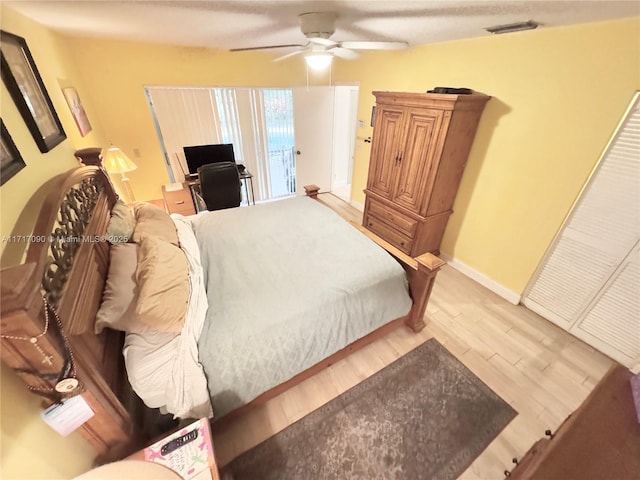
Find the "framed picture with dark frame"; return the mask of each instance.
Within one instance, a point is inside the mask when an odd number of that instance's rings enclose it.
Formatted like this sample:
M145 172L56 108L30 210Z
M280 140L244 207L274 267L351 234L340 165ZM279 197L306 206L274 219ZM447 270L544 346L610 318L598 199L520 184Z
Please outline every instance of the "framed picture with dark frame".
M0 186L7 182L11 178L23 168L26 166L16 146L8 132L2 120L0 119L1 138L0 161Z
M26 124L38 147L43 154L47 152L66 139L66 135L49 96L24 38L0 30L1 72L2 79Z

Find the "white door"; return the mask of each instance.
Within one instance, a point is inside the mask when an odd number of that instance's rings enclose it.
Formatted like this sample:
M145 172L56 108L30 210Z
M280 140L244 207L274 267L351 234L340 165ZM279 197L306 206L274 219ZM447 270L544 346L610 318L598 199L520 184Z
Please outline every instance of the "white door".
M299 87L293 89L294 127L296 161L296 194L304 195L304 185L314 184L319 186L321 192L330 192L333 145L333 121L334 91L333 87Z
M354 156L357 118L359 86L335 86L333 150L332 163L332 175L331 192L349 203L351 199L351 181Z

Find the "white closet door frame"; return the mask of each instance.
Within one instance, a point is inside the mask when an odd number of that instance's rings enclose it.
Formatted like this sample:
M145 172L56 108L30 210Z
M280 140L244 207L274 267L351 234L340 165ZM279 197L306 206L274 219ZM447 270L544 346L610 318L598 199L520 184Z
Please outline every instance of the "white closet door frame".
M640 365L640 313L637 296L632 293L638 277L637 252L640 235L640 93L637 92L612 138L577 198L523 294L524 305L628 366ZM610 311L603 311L605 304Z

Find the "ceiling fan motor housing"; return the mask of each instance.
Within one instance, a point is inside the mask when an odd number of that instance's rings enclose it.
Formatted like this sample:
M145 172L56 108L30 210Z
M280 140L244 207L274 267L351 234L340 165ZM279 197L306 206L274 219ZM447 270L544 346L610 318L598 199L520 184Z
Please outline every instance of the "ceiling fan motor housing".
M332 12L312 12L299 15L302 34L309 38L321 38L328 39L335 31L336 14Z

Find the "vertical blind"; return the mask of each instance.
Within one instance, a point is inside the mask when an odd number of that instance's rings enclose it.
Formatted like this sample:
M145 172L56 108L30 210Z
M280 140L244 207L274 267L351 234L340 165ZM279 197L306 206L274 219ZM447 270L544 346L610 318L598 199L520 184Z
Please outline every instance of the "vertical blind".
M170 167L173 178L177 181L184 179L187 168L182 147L184 146L214 143L222 143L220 127L217 121L215 101L209 88L180 88L162 87L162 88L147 88L148 97L160 131L166 157L166 162Z

